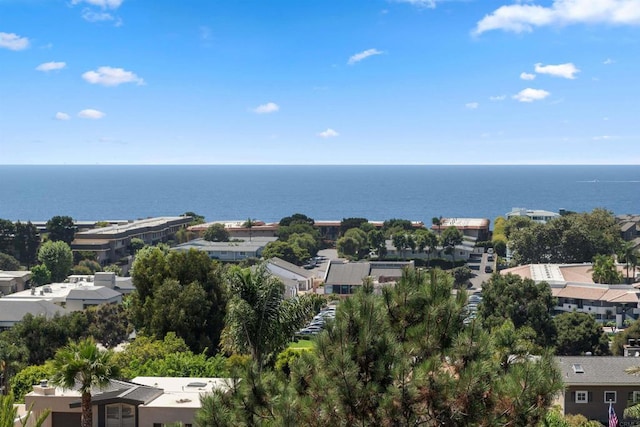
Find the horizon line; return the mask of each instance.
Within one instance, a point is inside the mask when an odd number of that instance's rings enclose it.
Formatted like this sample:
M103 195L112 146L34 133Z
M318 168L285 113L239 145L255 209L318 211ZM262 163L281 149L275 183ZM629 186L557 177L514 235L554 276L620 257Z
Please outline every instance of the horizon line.
M406 166L410 167L421 166L640 166L638 163L443 163L405 164L361 163L326 163L322 164L272 163L167 163L67 163L12 163L4 164L0 163L0 167L11 166L146 166L250 166L274 166L278 167L287 166L303 167L312 166L346 166L353 167L382 166Z

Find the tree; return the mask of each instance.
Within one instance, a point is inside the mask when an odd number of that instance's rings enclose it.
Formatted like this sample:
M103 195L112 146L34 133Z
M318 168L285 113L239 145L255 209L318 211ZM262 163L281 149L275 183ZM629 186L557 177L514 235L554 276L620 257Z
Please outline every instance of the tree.
M609 341L601 326L592 315L585 313L575 312L559 314L554 318L554 322L557 333L555 344L556 354L562 356L570 356L583 355L588 352L594 355L606 355L610 354L609 345Z
M262 257L267 260L276 257L296 265L302 265L309 259L310 255L308 251L299 247L295 244L287 241L281 241L268 242L262 253Z
M129 244L129 251L131 255L136 255L138 251L145 247L145 241L140 238L136 237L132 238Z
M203 224L205 221L205 217L194 212L190 211L186 212L181 216L187 216L192 218L192 220L189 225L196 225Z
M442 245L445 249L446 252L452 254L452 259L455 264L455 247L461 244L463 240L463 236L462 232L455 227L452 226L447 228L442 232L441 237Z
M43 365L34 365L28 366L16 373L11 379L11 390L17 401L24 401L24 396L33 390L33 385L38 383L42 380L51 378L54 372L50 362Z
M462 267L457 267L450 271L454 279L454 286L460 287L468 282L474 275L471 269L467 266L460 266Z
M76 340L86 336L89 324L84 312L80 311L62 315L56 315L51 318L26 314L21 321L14 325L10 330L3 332L3 340L6 339L26 349L26 363L30 365L38 365L53 357L57 349L63 346L70 340Z
M14 224L12 221L4 219L0 219L0 253L12 255L14 254L14 240L16 229Z
M256 224L256 220L249 217L243 224L242 226L243 228L247 228L249 231L249 241L253 240L252 239L252 229Z
M516 328L529 327L536 333L535 342L542 347L551 346L555 341L556 332L554 323L551 315L555 304L549 285L545 282L536 283L530 279L511 274L504 275L494 274L488 282L483 285L483 299L479 306L479 315L485 328L491 329L500 325L506 320L511 320Z
M595 283L608 284L619 284L623 282L622 274L618 271L613 257L605 255L596 255L593 260L592 273L592 278Z
M51 273L45 264L39 264L31 267L31 283L35 286L39 286L51 283Z
M192 249L188 251L170 251L166 253L159 247L146 247L139 252L133 265L132 279L137 291L132 295L130 311L132 323L138 331L142 330L161 338L171 331L175 332L186 341L190 349L196 353L200 353L206 349L208 353L216 353L225 312L226 300L226 285L224 281L224 269L220 263L212 261L205 252Z
M343 218L340 225L340 231L341 235L343 235L349 230L355 228L360 228L360 226L364 223L368 222L368 219L364 218L361 218L353 217L351 218Z
M377 230L373 229L367 234L367 238L369 246L380 258L384 257L386 254L386 240L384 234L381 230Z
M57 241L62 241L69 245L74 239L76 228L74 220L68 216L54 216L47 222L46 227L48 234L48 240L56 242Z
M638 264L639 254L635 246L630 242L624 242L621 249L619 256L622 261L626 264L626 283L632 283L635 279L635 270ZM630 271L631 269L634 273L633 277L630 276Z
M437 227L438 235L442 234L441 233L441 227L443 223L443 219L442 216L438 216L440 217L433 217L432 220L432 225Z
M51 279L55 282L61 282L66 279L73 265L73 255L69 245L62 241L46 241L40 248L38 255L38 260L47 267L47 268L51 273Z
M307 215L296 213L288 217L284 217L279 221L279 226L283 227L286 226L290 226L295 223L305 223L308 225L313 226L315 223L314 219L307 216Z
M87 333L107 348L112 348L127 340L132 330L127 314L126 307L122 304L100 304L102 305L90 307L85 310L86 317L89 324Z
M465 293L452 296L451 276L435 269L428 273L408 269L395 286L382 287L382 295L374 295L372 282L365 282L360 291L339 305L334 322L328 324L325 331L316 338L314 351L306 351L288 363L290 375L286 377L266 369L261 373L252 368L241 378L232 382L228 391L219 390L202 398L202 408L195 417L199 426L265 425L412 426L504 425L515 426L535 426L543 419L556 394L561 388L560 375L551 356L546 353L538 359L523 357L515 361L507 356L509 350L498 346L490 334L476 324L464 326ZM502 360L511 360L502 366Z
M5 253L0 253L0 270L11 271L16 271L20 269L20 263L17 259L12 256Z
M133 378L139 376L200 377L221 377L228 376L226 358L219 354L214 357L208 357L205 353L195 354L191 352L185 342L171 331L161 340L144 335L140 335L120 352L114 354L113 362L119 366L122 376L126 378Z
M404 258L404 252L405 250L408 246L408 238L406 234L402 232L401 233L397 233L392 236L392 243L395 248L400 255L403 260Z
M0 427L16 427L16 421L19 417L21 427L29 426L32 427L41 427L49 416L51 410L47 409L36 415L36 419L31 419L32 413L31 407L27 409L26 415L22 416L18 413L18 407L15 403L14 396L10 394L5 396L0 396Z
M22 363L26 358L27 350L21 343L14 340L7 334L3 334L0 340L0 389L2 390L2 394L7 394L9 389L8 385L10 377L21 367Z
M597 255L607 255L618 253L622 246L619 229L613 214L603 209L594 209L591 213L573 214L565 215L554 219L544 224L535 223L528 218L520 217L512 217L506 223L504 229L506 235L509 240L509 247L514 252L513 259L517 264L538 263L579 263L590 262Z
M15 225L15 234L14 245L16 257L20 260L20 262L28 267L28 268L37 262L37 255L41 240L38 230L30 221L25 224L18 221Z
M230 237L229 232L225 228L224 224L219 223L215 223L208 227L205 231L203 236L204 240L216 242L228 242Z
M121 277L123 276L123 272L121 267L116 264L112 264L105 266L103 270L105 272L112 272L116 274L116 276Z
M299 299L284 299L284 284L266 270L266 264L261 264L255 269L245 269L233 268L229 275L230 298L228 303L224 329L222 333L222 347L224 351L250 355L261 371L265 363L273 358L284 349L295 333L310 316L310 305Z
M52 363L54 370L52 382L57 385L67 389L74 389L78 387L81 394L81 427L92 427L92 401L91 391L93 387L105 388L112 378L118 377L119 369L112 361L112 352L99 350L93 338L87 338L78 342L71 342L65 347L57 351Z

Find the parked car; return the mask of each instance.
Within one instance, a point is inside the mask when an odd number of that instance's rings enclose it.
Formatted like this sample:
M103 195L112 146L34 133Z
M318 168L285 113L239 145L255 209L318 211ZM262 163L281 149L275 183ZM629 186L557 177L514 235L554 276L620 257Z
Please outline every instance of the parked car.
M486 265L485 268L485 273L492 273L493 271L493 270L492 266L488 265Z

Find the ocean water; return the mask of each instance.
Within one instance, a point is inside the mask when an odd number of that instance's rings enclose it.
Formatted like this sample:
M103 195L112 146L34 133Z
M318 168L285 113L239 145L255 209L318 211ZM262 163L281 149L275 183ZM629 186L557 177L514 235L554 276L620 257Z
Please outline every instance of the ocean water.
M400 218L430 222L432 217L481 217L493 220L516 207L557 211L561 208L581 212L600 207L608 209L617 214L640 213L640 166L0 166L0 218L27 221L46 220L55 215L68 215L77 220L110 220L181 214L192 210L209 220L256 219L273 222L298 211L318 220L341 219L345 217L363 217L373 220Z

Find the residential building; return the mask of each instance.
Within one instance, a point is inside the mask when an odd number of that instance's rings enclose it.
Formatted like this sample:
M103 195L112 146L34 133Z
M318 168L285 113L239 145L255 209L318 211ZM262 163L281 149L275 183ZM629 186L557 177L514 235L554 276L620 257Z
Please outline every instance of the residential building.
M634 424L625 424L631 420L624 420L624 409L636 403L640 403L640 381L638 377L628 374L625 369L640 366L640 357L608 357L586 356L563 356L556 358L565 388L558 397L556 403L561 407L564 414L583 415L588 419L595 420L608 424L608 415L609 403L612 404L619 419L626 425L636 425Z
M298 291L308 291L313 289L314 281L314 273L276 257L267 260L266 269L273 275L281 279L285 285L290 290L285 294L288 296L296 296ZM294 294L290 288L295 287L295 292Z
M550 286L552 294L558 300L554 312L559 313L577 311L591 314L600 322L614 321L618 327L623 327L625 320L638 320L640 313L640 291L632 285L620 284L595 284L592 279L592 264L530 264L502 270L500 274L516 274L523 278L533 279L536 283L545 282ZM625 265L617 265L620 274L626 274Z
M403 269L410 267L414 267L414 261L381 261L359 262L346 262L334 260L330 260L326 272L324 280L324 293L345 296L355 293L362 285L365 279L371 278L375 287L379 290L383 285L392 284L402 277Z
M77 278L65 283L54 283L33 288L8 295L0 299L0 301L10 301L18 305L24 304L29 301L45 301L56 304L64 308L68 311L79 311L88 307L102 304L121 303L124 294L115 290L115 279L111 281L103 279L99 280L98 284L94 283L92 276L87 276L88 280L76 280ZM115 273L104 273L104 276L111 275L115 277ZM3 316L0 311L0 318Z
M96 253L97 261L103 265L114 263L130 254L129 246L132 238L139 238L149 245L155 244L173 239L177 231L187 226L191 220L191 217L180 216L176 217L162 217L142 219L89 230L76 233L75 238L71 245L72 251L90 251Z
M29 283L31 276L31 271L8 271L0 270L0 296L7 295L12 293L21 291L29 287Z
M413 251L409 248L399 251L394 245L392 240L385 240L386 252L386 257L393 259L432 259L437 258L452 261L454 260L459 261L461 260L468 261L473 254L482 255L484 248L475 246L475 240L467 236L460 245L456 245L452 253L446 253L445 249L442 247L433 248L430 252L425 252Z
M476 240L483 241L489 240L489 236L490 220L483 218L440 218L440 225L432 225L431 228L434 232L440 233L444 230L450 227L455 227L465 236L470 237Z
M203 378L137 377L130 381L111 380L108 386L102 389L93 389L92 394L92 405L95 427L158 427L172 423L181 423L186 427L193 426L195 422L195 413L201 406L199 397L216 389L226 388L229 380L220 378ZM80 393L76 390L67 390L49 385L46 380L33 387L33 391L25 396L26 407L33 405L32 410L37 413L48 407L52 410L43 427L73 427L80 426L81 409L80 404Z
M263 237L277 237L278 223L267 223L257 220L252 221L252 227L245 227L247 220L233 220L229 221L214 221L203 224L194 225L189 227L188 230L197 234L197 236L202 237L204 233L211 225L218 224L223 224L231 239L250 239Z
M616 219L620 227L620 233L623 240L630 242L634 249L640 249L640 215L617 215Z
M12 327L23 319L25 315L30 314L34 316L42 316L48 318L52 318L57 314L62 315L68 313L65 309L59 305L47 300L13 299L4 297L0 299L0 330L8 329Z
M265 247L269 243L278 239L275 237L255 237L250 240L237 240L226 242L211 242L200 238L173 247L172 250L185 251L192 249L206 252L211 259L229 262L235 262L250 258L260 258Z
M523 208L518 208L514 207L510 213L509 211L506 215L507 219L516 216L524 216L529 217L532 221L540 223L545 223L551 220L560 216L560 214L558 213L542 210L534 210Z

